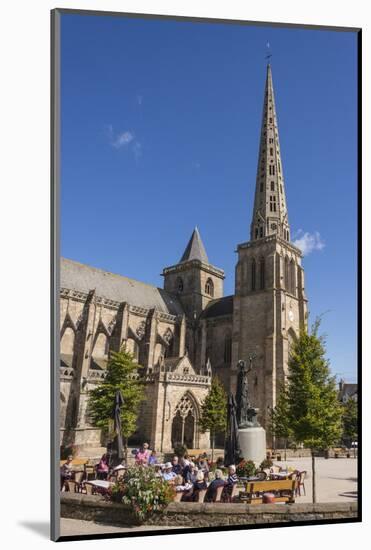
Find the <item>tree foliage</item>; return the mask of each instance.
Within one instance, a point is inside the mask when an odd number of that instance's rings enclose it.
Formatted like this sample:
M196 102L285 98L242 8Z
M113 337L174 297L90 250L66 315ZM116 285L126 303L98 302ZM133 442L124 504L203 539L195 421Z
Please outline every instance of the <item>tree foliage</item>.
M312 499L315 504L316 497L315 450L326 449L338 442L341 436L342 428L342 411L335 382L335 378L331 376L328 362L325 357L325 342L323 336L318 336L320 320L316 320L311 332L301 331L298 339L292 343L288 365L287 385L280 393L273 417L278 418L277 424L278 430L283 429L297 443L302 443L312 451Z
M125 447L128 438L135 432L140 403L143 399L144 395L144 386L142 381L138 375L138 366L133 360L133 356L123 349L119 352L112 352L107 367L107 373L105 379L100 385L89 392L88 410L94 425L108 432L109 432L112 425L112 415L116 391L120 389L124 403L121 409L121 413L122 435L125 441Z
M358 436L358 417L357 410L358 412L357 402L354 398L350 397L342 406L343 410L342 423L343 436L343 441L347 443L350 446L352 442L357 440Z
M272 435L276 438L281 438L287 441L292 434L290 427L289 413L288 406L288 399L285 386L281 387L280 395L276 407L271 410L270 426Z
M288 364L288 374L286 388L281 391L273 415L276 420L275 429L283 435L285 433L296 441L312 449L326 449L339 441L341 434L341 422L342 412L338 397L335 379L330 373L328 361L325 357L325 342L323 336L318 336L319 320L317 320L310 333L302 331L298 339L293 343Z
M218 378L214 377L208 394L204 400L201 408L200 429L204 432L210 429L211 436L214 437L216 432L225 430L227 423L227 396L222 384Z

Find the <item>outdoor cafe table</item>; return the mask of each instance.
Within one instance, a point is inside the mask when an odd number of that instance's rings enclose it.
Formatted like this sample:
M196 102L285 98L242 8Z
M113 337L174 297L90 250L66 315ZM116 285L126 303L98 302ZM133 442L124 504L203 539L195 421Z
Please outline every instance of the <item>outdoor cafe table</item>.
M108 490L112 485L113 487L114 483L104 480L90 480L83 483L87 484L92 485L94 488Z
M290 474L290 472L278 472L276 473L271 473L268 477L272 480L283 480L287 479Z

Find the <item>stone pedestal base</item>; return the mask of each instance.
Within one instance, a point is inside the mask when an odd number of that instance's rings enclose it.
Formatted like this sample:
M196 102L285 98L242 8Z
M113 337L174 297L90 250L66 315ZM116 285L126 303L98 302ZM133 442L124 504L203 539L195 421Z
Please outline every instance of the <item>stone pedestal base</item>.
M260 426L256 427L251 427L240 429L238 430L241 453L242 457L246 460L251 460L259 465L266 457L266 434L265 429Z

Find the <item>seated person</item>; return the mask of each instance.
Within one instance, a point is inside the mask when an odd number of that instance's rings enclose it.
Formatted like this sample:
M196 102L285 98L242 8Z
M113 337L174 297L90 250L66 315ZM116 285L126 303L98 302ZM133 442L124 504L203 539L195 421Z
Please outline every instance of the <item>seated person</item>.
M136 452L135 459L137 465L147 465L150 454L149 447L148 443L144 443L140 449Z
M238 478L236 474L236 466L231 464L228 468L228 477L225 485L225 489L223 492L224 496L228 497L231 495L233 488L234 485L238 483Z
M228 475L227 484L229 485L233 485L237 483L238 482L238 478L236 472L236 466L234 465L230 465L228 468Z
M172 460L172 469L175 474L178 475L182 473L182 467L179 463L179 457L175 455Z
M148 464L149 466L153 466L158 463L156 452L155 450L152 450L150 455L148 459Z
M188 482L184 483L183 478L181 475L176 475L174 479L174 483L176 492L182 492L189 491L193 488L193 484Z
M217 489L222 486L224 487L226 483L224 479L223 478L223 473L220 469L216 469L215 474L215 478L210 484L207 491L205 499L209 502L211 502L215 501L216 496L217 492Z
M224 458L223 456L219 456L217 459L216 463L216 467L219 469L223 467L224 467Z
M191 479L192 469L192 463L188 459L184 458L181 459L182 473L183 477L186 482L190 482L194 483L195 479L193 480Z
M200 465L199 467L204 474L205 479L207 480L208 478L209 471L209 467L207 459L203 459L200 461Z
M61 491L65 485L65 482L72 479L74 474L72 468L73 455L69 455L67 458L66 462L62 465L60 469L61 483Z
M190 481L193 483L197 482L196 481L198 470L198 469L194 463L192 461L190 464L191 471L190 476Z
M163 478L161 477L163 477L161 469L161 465L159 464L155 464L154 467L155 477Z
M97 479L104 480L106 480L108 476L109 471L108 458L107 454L103 454L96 468L97 474Z
M164 480L169 481L173 481L177 474L175 474L175 472L171 469L173 468L172 464L173 463L167 462L164 467L164 471L162 472L162 476Z
M109 481L116 481L123 478L125 471L127 468L124 460L122 460L117 466L113 468L106 479Z
M196 501L198 498L198 493L199 491L207 489L207 484L204 478L204 473L200 470L199 469L196 476L196 480L193 485L193 489L192 500Z

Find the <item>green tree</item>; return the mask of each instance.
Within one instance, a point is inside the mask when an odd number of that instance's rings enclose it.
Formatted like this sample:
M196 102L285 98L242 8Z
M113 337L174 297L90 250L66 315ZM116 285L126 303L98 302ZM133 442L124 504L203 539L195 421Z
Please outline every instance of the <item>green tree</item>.
M350 447L353 441L356 441L358 437L358 412L357 401L351 396L342 406L343 410L342 421L342 432L343 430L342 438L348 447Z
M143 382L138 374L138 366L133 360L133 356L123 349L118 352L112 352L107 367L107 373L103 382L97 387L89 392L88 409L93 425L102 429L109 435L112 430L113 421L112 416L116 391L120 389L124 403L121 409L121 417L123 444L125 452L125 459L127 463L127 446L128 438L136 431L136 423L139 411L140 404L144 397L144 386Z
M271 409L270 414L270 425L271 433L274 439L283 439L285 443L284 452L285 450L284 460L286 461L287 458L286 453L287 444L289 439L292 435L290 428L289 420L288 415L288 402L286 394L285 396L286 388L282 386L280 393L281 398L279 399L275 408Z
M214 458L215 438L216 433L220 431L225 431L227 423L227 396L222 384L218 378L214 377L208 394L203 402L201 410L200 427L202 432L210 431L210 435L212 447L212 463Z
M279 394L276 410L282 417L280 422L289 427L290 435L296 443L303 443L306 447L311 449L312 461L312 480L313 502L316 502L315 452L319 450L327 449L339 441L342 428L341 424L342 414L341 404L339 403L335 378L331 376L328 361L325 357L325 341L323 336L318 336L320 322L319 318L313 326L311 333L302 331L297 341L293 343L288 364L288 373L286 389Z

